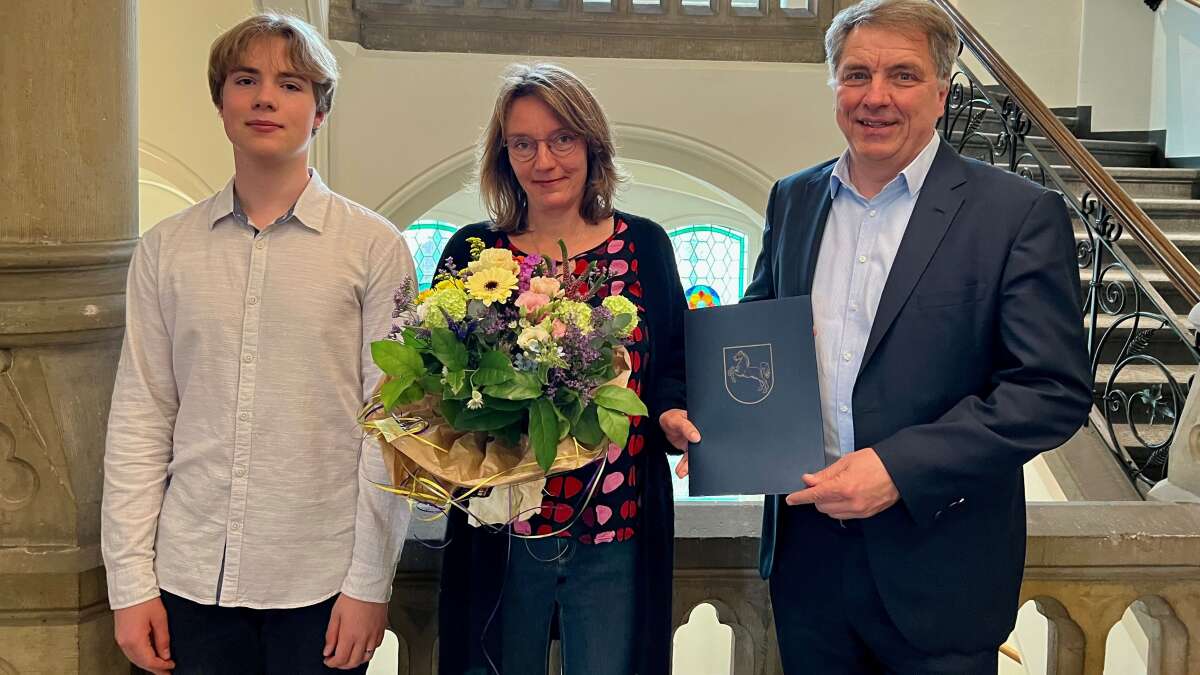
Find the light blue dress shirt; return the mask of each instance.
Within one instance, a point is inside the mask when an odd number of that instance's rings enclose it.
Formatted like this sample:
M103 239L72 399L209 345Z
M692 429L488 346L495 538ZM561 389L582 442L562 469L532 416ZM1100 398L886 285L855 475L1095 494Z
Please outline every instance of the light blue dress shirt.
M819 383L821 394L826 462L830 463L855 450L852 394L883 289L921 189L940 144L940 138L935 132L923 151L872 199L865 199L851 182L848 151L837 161L830 179L830 190L833 202L824 231L813 281L812 300Z

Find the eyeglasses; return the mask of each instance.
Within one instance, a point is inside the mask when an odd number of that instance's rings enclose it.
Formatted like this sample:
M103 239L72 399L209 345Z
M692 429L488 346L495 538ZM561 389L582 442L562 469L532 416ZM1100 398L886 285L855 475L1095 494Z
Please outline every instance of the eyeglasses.
M504 144L512 159L523 162L531 160L535 157L540 143L545 143L551 152L558 157L568 157L578 146L581 137L571 132L561 131L546 139L537 139L526 136L515 136L506 140Z

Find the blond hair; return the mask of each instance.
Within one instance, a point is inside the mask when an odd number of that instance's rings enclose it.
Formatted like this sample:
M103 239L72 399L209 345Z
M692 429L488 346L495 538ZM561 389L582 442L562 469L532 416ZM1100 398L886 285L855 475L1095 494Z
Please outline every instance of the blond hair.
M495 228L507 232L521 232L527 228L528 201L512 167L506 147L505 121L513 102L520 97L533 96L549 106L568 131L579 135L586 144L587 158L587 177L579 215L586 221L594 224L612 215L616 188L625 179L613 160L615 152L610 126L599 103L581 80L568 70L551 64L539 63L531 65L517 64L506 69L490 121L479 142L478 179L482 198Z
M312 83L317 112L327 114L331 111L339 71L337 62L324 40L314 27L299 19L288 15L264 11L248 18L224 33L212 44L208 66L208 80L213 103L222 108L222 89L229 74L244 64L242 60L251 44L259 38L277 36L286 40L289 66Z
M948 85L961 43L953 23L944 11L926 0L864 0L843 10L836 15L826 33L824 42L831 85L836 83L836 71L841 59L844 43L853 29L860 26L870 26L923 34L927 38L929 52L935 66L937 78Z

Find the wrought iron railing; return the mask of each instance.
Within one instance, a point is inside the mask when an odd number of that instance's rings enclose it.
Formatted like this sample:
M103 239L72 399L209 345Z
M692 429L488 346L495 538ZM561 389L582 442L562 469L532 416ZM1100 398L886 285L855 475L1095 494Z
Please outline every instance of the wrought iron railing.
M986 86L961 58L951 85L940 131L960 152L1012 171L1060 192L1083 228L1076 244L1082 283L1086 283L1083 315L1096 390L1092 421L1137 488L1145 489L1167 476L1167 455L1200 355L1191 332L1177 313L1184 308L1172 308L1151 278L1162 275L1188 308L1200 300L1200 273L1168 237L948 0L931 0L951 16L963 42L998 84ZM1076 192L1046 156L1052 149L1077 173L1085 188ZM1034 143L1035 129L1045 137L1046 143ZM1135 264L1134 257L1147 259Z

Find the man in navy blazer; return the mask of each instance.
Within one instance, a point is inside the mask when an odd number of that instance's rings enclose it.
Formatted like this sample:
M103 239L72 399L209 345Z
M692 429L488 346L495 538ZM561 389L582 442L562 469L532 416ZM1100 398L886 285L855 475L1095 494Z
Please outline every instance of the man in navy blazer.
M807 489L766 500L760 570L769 580L785 673L996 673L997 651L1014 626L1026 545L1022 464L1065 441L1085 423L1092 399L1080 308L1080 289L1072 228L1061 196L1014 175L960 156L935 134L960 42L945 12L922 0L868 0L840 12L826 34L826 51L836 97L836 118L849 146L842 157L780 180L771 191L761 254L744 301L812 294L828 467L803 479Z

